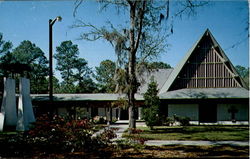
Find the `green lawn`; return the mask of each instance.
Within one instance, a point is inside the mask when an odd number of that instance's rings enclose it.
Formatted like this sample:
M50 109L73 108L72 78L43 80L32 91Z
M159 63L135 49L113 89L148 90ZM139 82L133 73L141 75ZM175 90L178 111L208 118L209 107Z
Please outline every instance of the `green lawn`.
M145 130L139 135L149 140L199 140L218 141L225 141L229 140L242 141L248 141L249 139L249 127L247 126L194 126L188 126L184 127L178 126L171 127L165 126L161 126L157 127L154 127L154 130L151 130L147 127L138 127L137 129ZM126 133L122 135L125 137L133 137L133 135L129 135Z

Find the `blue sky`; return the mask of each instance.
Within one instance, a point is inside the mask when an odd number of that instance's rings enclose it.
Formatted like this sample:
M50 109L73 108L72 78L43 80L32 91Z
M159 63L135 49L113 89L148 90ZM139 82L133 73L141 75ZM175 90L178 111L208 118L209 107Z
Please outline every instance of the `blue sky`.
M0 31L4 36L4 40L12 42L15 48L24 40L30 40L43 50L48 58L48 20L54 18L59 15L63 18L61 22L56 22L53 26L53 41L54 51L56 46L59 46L62 41L71 40L78 45L80 52L80 57L85 58L88 62L90 67L98 66L101 61L107 59L116 60L114 50L110 44L103 40L92 42L77 40L83 29L72 29L68 28L75 22L76 18L80 18L86 22L90 22L98 26L103 26L108 19L116 24L122 24L126 18L123 14L117 15L113 8L103 13L98 12L99 8L99 5L93 1L89 0L79 7L76 17L73 17L74 1L0 1ZM208 27L234 65L241 65L247 67L249 64L249 56L248 39L245 39L249 33L243 30L247 26L248 14L248 6L247 1L239 0L237 1L212 1L212 5L198 9L198 14L193 17L178 19L174 19L174 33L169 37L168 42L170 46L165 53L162 53L158 60L168 63L172 66L175 66L204 32ZM229 48L234 44L244 39L245 40L234 48ZM60 75L57 71L55 75Z

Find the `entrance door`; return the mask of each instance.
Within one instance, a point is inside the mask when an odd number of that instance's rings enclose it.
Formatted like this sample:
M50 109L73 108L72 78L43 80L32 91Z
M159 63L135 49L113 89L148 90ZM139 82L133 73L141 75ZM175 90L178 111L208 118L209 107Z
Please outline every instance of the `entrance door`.
M94 107L92 107L91 110L91 117L99 116L98 115L98 108Z
M121 107L121 111L120 114L121 112L120 116L120 120L129 120L129 114L128 109L122 109ZM135 119L138 119L138 108L135 108Z
M199 122L208 123L212 123L217 122L217 105L215 104L205 103L207 104L200 104L199 107Z
M128 109L125 109L121 108L120 113L120 120L128 120Z

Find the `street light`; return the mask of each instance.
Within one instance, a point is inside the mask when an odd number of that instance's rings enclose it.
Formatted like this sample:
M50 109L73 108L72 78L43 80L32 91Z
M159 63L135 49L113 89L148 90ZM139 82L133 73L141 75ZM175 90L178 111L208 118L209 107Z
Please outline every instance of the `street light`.
M53 65L52 61L53 59L52 46L52 28L53 24L57 21L61 21L62 19L62 17L61 16L57 16L54 20L50 19L49 20L49 99L51 103L53 100L53 68L52 63Z

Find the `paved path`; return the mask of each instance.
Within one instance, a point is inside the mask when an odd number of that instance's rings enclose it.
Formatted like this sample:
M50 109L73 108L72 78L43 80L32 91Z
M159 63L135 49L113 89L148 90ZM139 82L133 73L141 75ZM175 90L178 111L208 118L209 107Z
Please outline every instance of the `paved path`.
M117 125L112 125L109 127L114 128L118 128L118 131L116 131L117 138L115 140L123 139L122 136L122 135L124 132L128 127L127 123L125 126L125 124L119 125L121 124Z
M122 139L122 135L124 132L128 127L128 121L126 120L122 121L118 121L114 124L112 124L108 127L111 128L118 128L118 131L116 131L117 138L114 140ZM97 136L97 135L102 133L104 130L105 129L101 129L101 130L93 134L93 136Z
M246 141L187 141L169 140L149 140L144 143L147 145L155 146L170 145L194 145L198 146L213 145L224 145L241 146L248 146L250 142ZM123 121L118 121L114 124L110 125L110 128L118 128L118 131L116 131L117 136L118 137L112 140L114 140L125 139L121 137L124 132L128 127L128 120L121 120ZM137 126L142 126L146 124L143 122L136 122ZM95 136L103 132L105 130L103 129L94 134L93 136Z
M186 141L170 140L149 140L144 143L147 145L155 146L170 145L192 145L199 146L216 145L223 145L240 146L248 146L249 144L249 142L245 141Z

